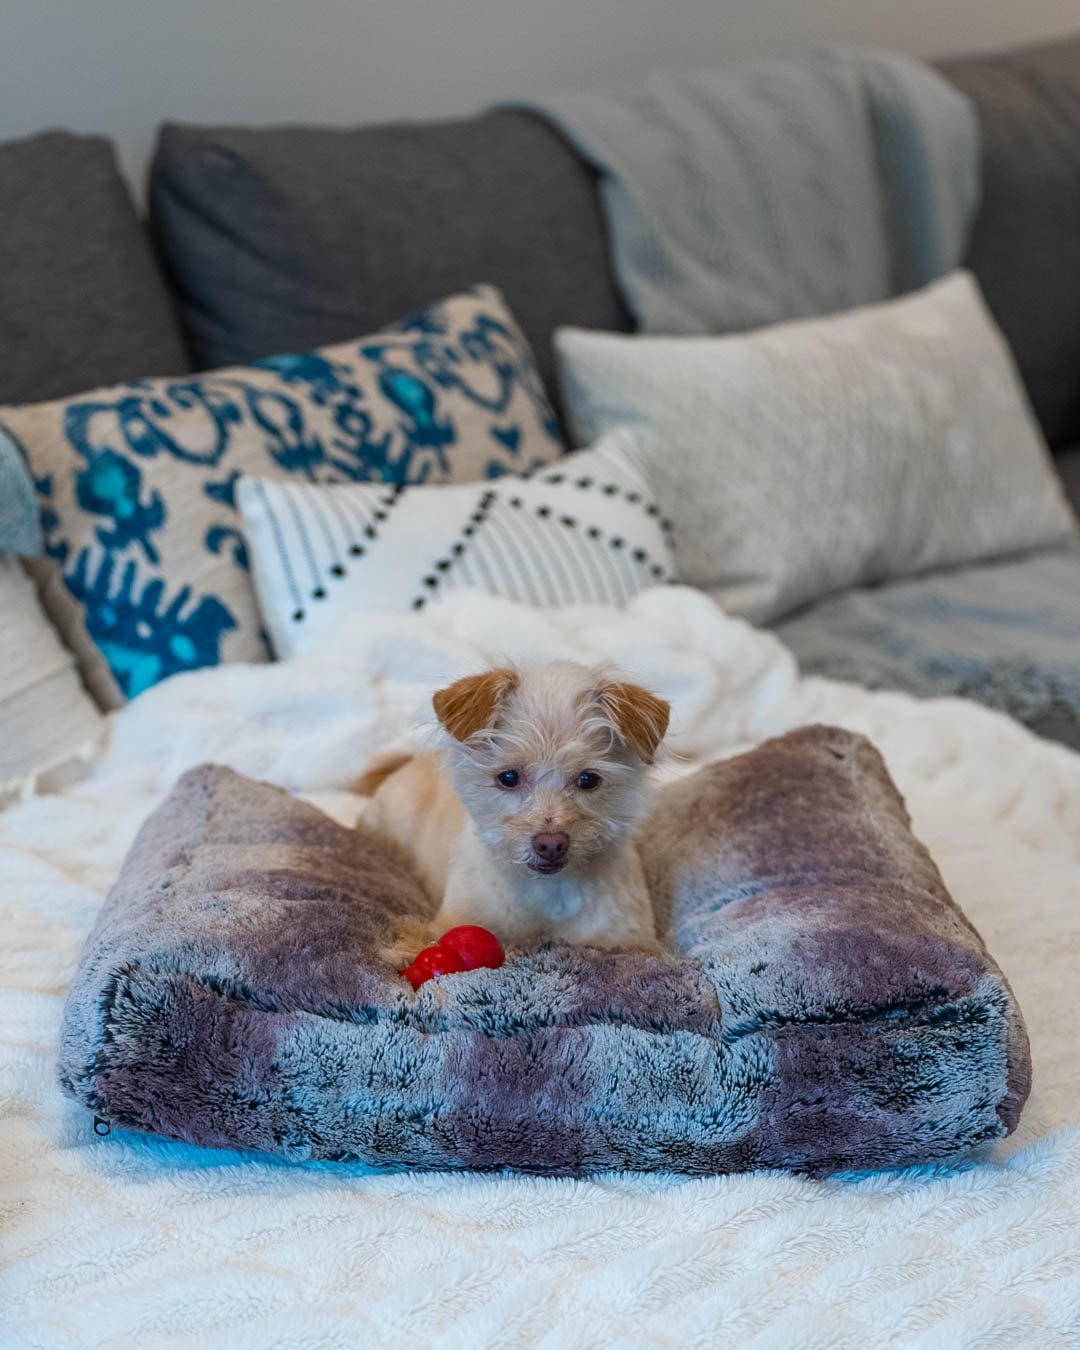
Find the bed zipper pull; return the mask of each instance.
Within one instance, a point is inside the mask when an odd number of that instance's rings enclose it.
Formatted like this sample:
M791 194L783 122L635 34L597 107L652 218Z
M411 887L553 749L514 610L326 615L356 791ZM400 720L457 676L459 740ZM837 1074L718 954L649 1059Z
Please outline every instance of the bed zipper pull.
M111 1123L108 1119L95 1115L93 1123L93 1129L95 1134L102 1137L110 1135Z

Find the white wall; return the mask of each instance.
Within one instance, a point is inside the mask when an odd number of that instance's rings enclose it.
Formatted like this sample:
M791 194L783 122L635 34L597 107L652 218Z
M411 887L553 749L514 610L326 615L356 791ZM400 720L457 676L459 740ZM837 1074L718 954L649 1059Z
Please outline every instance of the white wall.
M117 140L132 176L140 179L157 121L258 122L298 120L346 123L470 112L497 98L610 80L652 66L687 67L788 49L816 39L883 45L922 55L967 52L1055 35L1080 28L1079 0L0 0L0 140L51 126L106 132Z

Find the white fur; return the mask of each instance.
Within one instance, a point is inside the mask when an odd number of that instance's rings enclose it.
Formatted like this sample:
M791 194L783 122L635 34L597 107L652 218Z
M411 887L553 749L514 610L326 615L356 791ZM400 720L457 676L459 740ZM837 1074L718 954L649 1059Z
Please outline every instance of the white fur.
M691 591L666 589L642 595L627 609L543 613L465 596L431 617L362 617L324 650L287 666L230 667L176 680L138 699L115 720L112 747L95 778L60 795L19 803L0 815L0 1319L3 1350L228 1346L230 1350L345 1349L363 1345L526 1346L658 1345L856 1350L883 1344L939 1350L1025 1346L1065 1350L1080 1343L1080 1077L1075 1066L1080 941L1080 756L1040 741L1003 717L958 699L924 702L796 676L793 661L774 638L754 632ZM966 1168L817 1182L772 1172L690 1181L663 1175L568 1180L477 1174L370 1174L360 1166L303 1167L119 1133L96 1140L88 1114L59 1095L54 1053L64 992L83 940L135 830L181 769L210 758L302 791L350 823L359 799L339 790L375 750L415 743L433 691L446 676L512 660L542 660L557 652L587 662L610 661L673 702L673 746L689 758L668 774L810 720L829 719L875 738L954 894L1001 962L1024 1010L1032 1037L1036 1084L1017 1137Z
M545 936L604 945L655 945L654 919L634 836L650 804L648 768L626 742L600 695L615 673L562 660L517 669L514 686L495 708L491 722L462 742L447 735L445 753L451 782L468 815L452 850L437 925L442 930L460 923L482 923L510 942ZM534 840L546 831L562 831L570 842L563 870L551 876L538 873ZM577 778L585 770L599 775L600 785L588 792L577 789ZM497 774L511 768L521 780L513 790L499 787Z
M511 942L547 936L596 945L649 947L655 945L655 925L639 855L633 839L622 840L605 852L601 862L591 869L555 876L534 876L521 866L503 861L481 840L475 823L470 819L459 837L451 862L444 897L435 925L439 932L462 923L481 924Z

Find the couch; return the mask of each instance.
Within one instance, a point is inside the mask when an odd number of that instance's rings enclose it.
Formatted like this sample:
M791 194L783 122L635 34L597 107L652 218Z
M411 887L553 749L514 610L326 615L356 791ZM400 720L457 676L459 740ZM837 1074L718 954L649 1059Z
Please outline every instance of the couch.
M462 120L351 129L163 126L152 163L146 219L140 219L107 140L52 131L0 147L0 404L31 402L145 375L178 374L318 346L370 331L431 300L483 281L500 287L530 341L549 389L557 397L552 333L560 325L627 331L632 327L613 275L595 174L552 126L527 111L506 108ZM940 72L975 103L982 131L983 197L967 260L1010 344L1069 498L1080 513L1080 37L1018 51L940 63ZM1038 690L1004 658L996 664L994 637L1016 622L1015 605L1038 603L1039 587L1080 594L1080 555L1066 553L1051 565L974 568L827 600L776 625L806 670L924 694L964 693L1010 712L1040 733L1080 748L1079 669ZM0 614L12 639L0 664L0 726L36 727L0 751L0 784L41 766L59 768L61 742L90 754L100 717L20 569L10 557L0 559ZM929 605L948 640L948 660L929 650L917 677L894 655L917 640L904 626ZM62 697L70 725L59 728L41 713L43 682Z

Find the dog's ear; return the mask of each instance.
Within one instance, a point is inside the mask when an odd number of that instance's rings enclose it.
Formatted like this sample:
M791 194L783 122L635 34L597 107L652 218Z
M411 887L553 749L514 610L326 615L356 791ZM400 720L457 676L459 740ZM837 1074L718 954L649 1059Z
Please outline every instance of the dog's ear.
M477 675L465 677L433 696L434 711L443 726L457 741L465 741L476 732L491 725L499 703L513 691L518 682L517 672L511 669L496 669Z
M610 682L599 688L599 699L618 728L624 739L645 764L653 763L658 747L668 729L670 717L670 705L639 686L623 682Z

